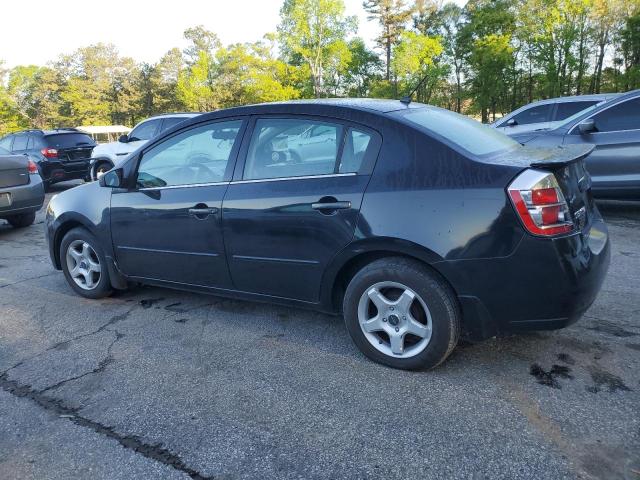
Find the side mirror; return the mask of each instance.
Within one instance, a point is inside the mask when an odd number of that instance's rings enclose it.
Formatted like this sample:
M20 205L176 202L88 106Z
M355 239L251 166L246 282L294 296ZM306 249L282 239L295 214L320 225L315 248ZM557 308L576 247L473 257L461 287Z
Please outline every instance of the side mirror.
M122 168L116 168L118 169L111 170L106 173L99 178L99 184L101 187L114 188L120 188L123 184L123 172Z
M128 143L129 139L128 135L124 134L126 135L121 135L118 139L119 142L122 143Z
M519 124L518 123L514 118L510 118L505 124L505 126L509 127L513 127Z
M597 130L594 119L590 118L591 119L586 119L579 123L578 127L580 134L588 134L597 131Z

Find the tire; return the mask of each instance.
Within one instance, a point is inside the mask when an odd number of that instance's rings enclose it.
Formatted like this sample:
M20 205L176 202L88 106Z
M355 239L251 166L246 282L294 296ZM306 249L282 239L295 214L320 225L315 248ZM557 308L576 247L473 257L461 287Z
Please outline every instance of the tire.
M400 257L391 257L374 261L357 272L348 285L343 300L343 309L346 327L353 341L362 352L372 360L390 367L408 370L431 369L443 362L451 353L457 344L460 333L460 311L456 296L449 285L438 275L420 262Z
M112 290L106 260L103 249L94 235L84 228L79 227L71 230L63 237L60 247L60 258L61 266L67 282L76 293L85 298L94 299L104 298L112 294ZM95 268L97 262L100 271L96 273ZM70 253L70 249L74 249L75 255ZM73 265L79 267L77 271L73 269ZM85 244L90 247L85 250Z
M7 220L12 227L17 228L24 228L29 226L33 224L35 220L36 215L35 212L28 213L16 215L7 218Z

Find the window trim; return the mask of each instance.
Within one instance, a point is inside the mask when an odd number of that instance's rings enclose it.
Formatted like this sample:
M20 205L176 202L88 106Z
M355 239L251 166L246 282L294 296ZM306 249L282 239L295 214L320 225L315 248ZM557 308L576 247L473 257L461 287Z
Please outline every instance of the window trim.
M187 125L172 133L171 135L158 137L144 145L138 154L131 156L135 158L135 165L129 181L130 191L158 191L167 189L188 188L223 185L230 184L232 177L247 127L247 116L232 116L234 117L219 118L203 122ZM141 162L145 154L152 149L178 135L194 129L204 127L218 123L232 122L240 120L241 124L237 136L232 147L222 181L216 182L209 182L194 184L172 185L157 187L137 187L137 179Z
M607 106L596 112L594 112L587 116L576 121L576 123L571 127L567 133L569 135L575 135L573 134L581 135L578 128L579 124L586 120L594 118L597 115L609 109L634 100L640 100L640 96L630 98L626 99ZM617 130L613 130L602 132L598 131L592 132L588 135L604 134L617 133L627 132L640 131L640 127L635 129Z
M255 183L271 181L339 177L359 175L371 175L380 153L383 137L378 131L368 126L342 119L328 116L292 113L262 113L251 115L247 125L232 178L231 184ZM286 177L277 177L261 179L244 179L243 177L250 145L254 134L256 124L259 119L272 119L293 120L300 119L308 121L316 121L324 123L333 123L342 127L342 138L340 139L333 172L324 174ZM371 135L372 139L368 148L372 148L371 160L364 159L358 172L339 173L338 171L347 135L350 129L360 130Z

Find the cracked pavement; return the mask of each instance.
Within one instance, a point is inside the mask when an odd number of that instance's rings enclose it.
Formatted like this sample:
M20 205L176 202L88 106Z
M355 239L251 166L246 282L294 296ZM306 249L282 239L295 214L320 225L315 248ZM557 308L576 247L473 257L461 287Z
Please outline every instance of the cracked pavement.
M446 363L434 371L413 373L392 370L367 361L350 342L341 319L307 311L147 287L136 288L101 301L85 300L73 294L61 274L50 265L43 233L43 211L34 226L16 231L0 220L0 478L15 479L331 478L600 479L640 480L640 205L606 202L602 206L613 241L612 267L599 298L581 321L565 330L499 338L475 345L461 344Z

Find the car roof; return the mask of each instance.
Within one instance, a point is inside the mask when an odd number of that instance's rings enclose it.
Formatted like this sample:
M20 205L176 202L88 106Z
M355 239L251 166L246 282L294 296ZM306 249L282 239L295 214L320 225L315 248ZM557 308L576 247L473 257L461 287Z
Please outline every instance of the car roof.
M139 123L153 119L164 118L171 118L175 117L180 118L191 118L202 114L202 112L170 112L156 115L149 117Z

